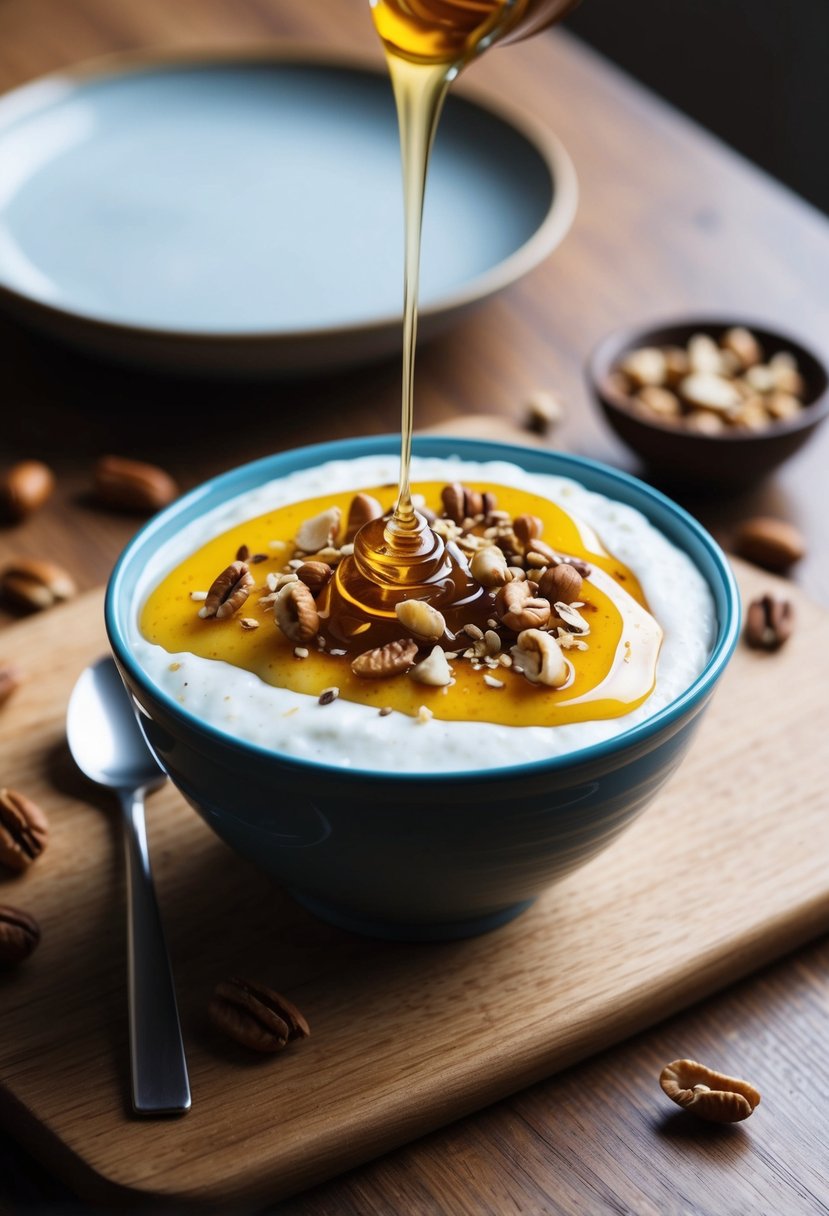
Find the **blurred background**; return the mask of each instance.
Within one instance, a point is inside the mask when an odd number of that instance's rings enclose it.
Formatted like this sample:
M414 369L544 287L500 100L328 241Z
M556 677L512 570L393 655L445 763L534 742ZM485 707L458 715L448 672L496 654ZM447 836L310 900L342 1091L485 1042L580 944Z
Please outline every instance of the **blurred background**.
M667 0L640 0L634 5L619 4L618 0L585 0L567 22L567 27L824 211L829 213L829 158L826 151L826 134L829 129L829 3L825 0Z

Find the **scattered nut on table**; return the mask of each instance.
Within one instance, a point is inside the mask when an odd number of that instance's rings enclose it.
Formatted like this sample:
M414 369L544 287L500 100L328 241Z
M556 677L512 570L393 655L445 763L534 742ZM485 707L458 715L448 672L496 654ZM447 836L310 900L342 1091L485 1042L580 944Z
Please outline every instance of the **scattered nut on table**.
M793 631L795 617L793 603L767 594L750 602L746 613L745 640L752 649L777 650L788 640Z
M0 590L5 598L18 606L32 610L41 610L73 597L77 590L74 578L61 566L53 560L29 557L20 557L9 561L0 573Z
M693 334L685 347L644 347L627 352L608 375L608 387L625 398L633 411L644 419L706 435L717 435L737 431L761 431L774 424L797 416L805 406L806 383L793 354L781 349L767 359L757 336L742 326L726 330L718 340L706 333Z
M48 819L38 804L23 794L10 788L1 788L0 793L0 864L17 872L25 870L42 854L48 841L49 829Z
M217 984L207 1012L215 1027L244 1047L263 1053L275 1053L285 1048L288 1042L311 1035L308 1023L297 1007L281 994L258 982L235 977Z
M114 455L101 457L94 469L95 494L99 502L106 506L120 510L147 513L157 511L177 498L180 491L177 483L166 471L155 465Z
M525 428L532 433L542 436L546 435L564 419L566 410L563 399L557 392L538 390L530 395L525 404Z
M6 905L0 905L0 966L6 967L18 965L31 955L39 943L41 934L36 920L29 914L19 909Z
M806 540L796 526L786 521L769 516L759 516L745 520L737 527L734 537L734 548L738 555L755 564L775 572L784 572L806 555Z
M660 1085L668 1097L685 1109L705 1120L718 1123L738 1122L750 1116L761 1100L760 1092L750 1083L715 1071L695 1061L687 1059L679 1059L664 1067L659 1078Z
M6 519L21 520L45 504L54 491L55 478L51 469L41 461L33 460L26 460L17 463L8 470L0 481L0 515Z

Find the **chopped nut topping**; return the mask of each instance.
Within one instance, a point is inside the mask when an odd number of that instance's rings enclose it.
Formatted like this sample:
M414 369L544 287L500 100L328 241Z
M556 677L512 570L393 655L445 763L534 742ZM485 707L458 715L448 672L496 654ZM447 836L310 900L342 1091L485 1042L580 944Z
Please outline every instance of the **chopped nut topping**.
M436 640L443 636L446 631L446 623L443 614L423 600L410 599L402 601L395 606L395 611L398 619L405 629L425 640Z
M384 717L390 715L393 711L392 707L388 706L383 706L379 711L379 716Z
M236 561L247 562L250 556L250 552L249 548L245 543L239 546L235 556Z
M448 686L452 681L452 673L444 652L439 645L435 645L427 658L415 666L410 672L410 678L420 683L437 687Z
M496 689L500 689L505 686L503 681L499 680L493 676L486 673L483 678L484 683L489 687Z
M553 606L556 614L570 631L579 635L587 635L590 631L590 625L572 604L557 601Z
M309 652L308 648L300 646L296 646L293 652L295 657L301 659L305 659L309 657Z
M331 507L302 522L296 536L296 545L299 550L308 553L315 553L327 546L331 545L340 527L341 513L339 507Z
M339 694L339 687L333 686L323 690L320 694L318 699L318 703L323 706L328 705L338 698Z
M552 687L561 687L568 681L570 670L556 639L548 633L536 628L531 628L521 632L511 652L515 663L519 665L524 675L533 683L539 683Z
M428 707L421 705L418 710L417 715L417 722L425 724L432 720L434 716L433 712Z
M246 631L252 631L258 629L260 625L260 622L254 618L248 617L242 617L239 622L242 629Z
M202 602L206 600L209 592L202 590L194 590L189 593L189 598L195 602Z

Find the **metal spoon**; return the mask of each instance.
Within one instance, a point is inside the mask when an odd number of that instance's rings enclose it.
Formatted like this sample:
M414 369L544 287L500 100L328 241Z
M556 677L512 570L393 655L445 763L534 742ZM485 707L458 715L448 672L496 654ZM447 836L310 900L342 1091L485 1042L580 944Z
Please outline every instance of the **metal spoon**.
M67 714L67 736L70 750L78 767L92 781L116 791L123 811L128 895L128 977L132 1099L134 1112L147 1115L182 1112L190 1108L191 1096L172 975L152 879L145 828L144 796L167 779L148 747L113 659L104 657L83 672L72 691Z

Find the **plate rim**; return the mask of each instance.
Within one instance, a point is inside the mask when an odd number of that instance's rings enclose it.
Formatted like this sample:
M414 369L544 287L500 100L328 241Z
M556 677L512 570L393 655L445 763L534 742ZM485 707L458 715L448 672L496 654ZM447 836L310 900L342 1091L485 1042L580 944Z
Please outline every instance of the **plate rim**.
M387 70L384 61L368 54L275 39L262 44L214 48L140 48L96 56L37 77L0 94L0 139L7 126L39 108L42 96L55 88L74 89L85 83L161 69L290 64L345 70L385 78ZM513 128L536 150L548 170L554 187L551 203L540 225L516 250L458 288L419 308L419 320L425 324L482 302L519 280L546 259L566 236L575 218L578 202L578 182L572 159L559 137L539 119L516 104L492 96L490 92L463 82L456 95ZM112 319L43 301L11 286L0 276L0 304L28 317L42 316L51 327L61 325L94 329L106 336L180 345L184 343L248 347L304 344L401 328L402 300L399 312L378 314L356 321L290 329L229 330L179 329Z

